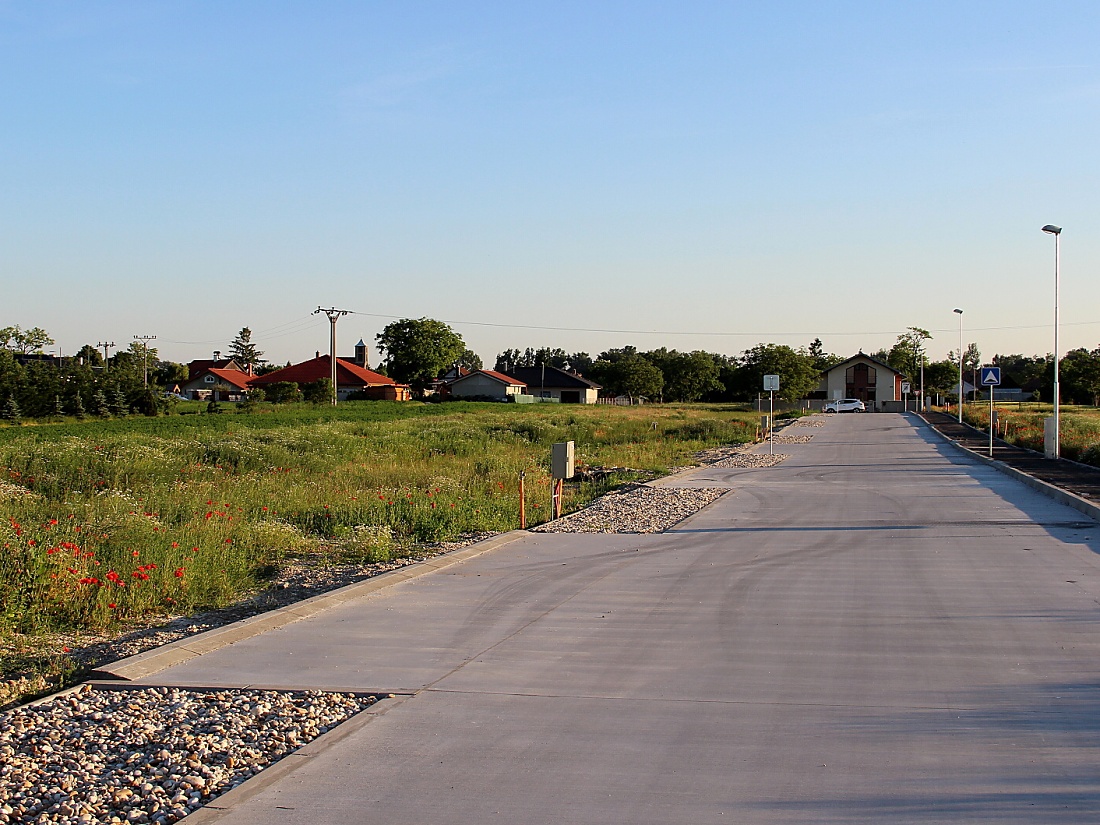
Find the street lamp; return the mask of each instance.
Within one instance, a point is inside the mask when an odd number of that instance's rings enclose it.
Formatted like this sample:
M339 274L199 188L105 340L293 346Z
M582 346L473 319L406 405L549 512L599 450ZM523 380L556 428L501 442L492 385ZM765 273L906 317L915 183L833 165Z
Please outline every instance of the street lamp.
M1063 228L1049 224L1042 227L1042 232L1055 236L1055 290L1054 313L1054 373L1053 396L1054 439L1052 458L1060 458L1060 397L1059 374L1059 285L1060 277L1059 272L1060 234Z
M958 404L958 422L961 424L963 420L962 410L963 398L963 331L962 321L963 309L956 308L952 311L959 315L959 381Z

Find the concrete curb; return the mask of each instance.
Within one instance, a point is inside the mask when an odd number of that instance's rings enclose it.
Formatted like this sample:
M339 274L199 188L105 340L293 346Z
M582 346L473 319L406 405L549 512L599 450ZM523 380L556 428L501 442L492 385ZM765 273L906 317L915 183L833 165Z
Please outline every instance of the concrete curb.
M527 531L516 530L392 571L280 608L158 647L111 663L91 671L88 678L130 681L143 678L201 655L252 637L283 627L354 599L358 599L398 583L440 570L491 551L529 535Z
M943 440L970 457L1022 482L1026 485L1052 499L1072 508L1093 519L1100 522L1100 506L1093 502L1029 475L994 459L966 447L942 433L920 415L913 413L913 417Z

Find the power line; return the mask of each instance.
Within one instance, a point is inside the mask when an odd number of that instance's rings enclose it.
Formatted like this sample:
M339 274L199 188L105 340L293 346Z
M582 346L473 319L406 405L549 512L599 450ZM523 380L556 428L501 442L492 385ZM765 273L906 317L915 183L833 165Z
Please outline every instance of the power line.
M523 324L512 324L448 319L440 319L448 324L458 326L479 326L495 328L523 329L550 331L639 335L730 337L753 337L762 339L773 336L852 336L893 335L898 334L898 330L849 332L810 330L812 331L730 332L651 330L628 329L563 327ZM1036 329L1046 329L1050 324L986 327L972 328L972 332ZM387 319L397 319L403 316L389 314L369 313L350 311L351 314ZM1068 326L1100 325L1100 320L1061 325ZM952 332L949 328L929 330L933 332Z
M449 325L554 332L627 335L654 335L674 337L751 338L759 340L776 337L821 337L886 336L899 334L905 330L853 331L824 331L820 330L782 331L740 331L672 330L571 327L542 325L503 323L453 319L440 319ZM309 316L302 317L262 330L257 330L256 334L268 339L282 338L298 334L316 326L315 311ZM973 333L1046 329L1050 324L1031 324L977 327L968 330ZM389 320L397 320L408 315L362 312L351 310L339 310L344 314ZM170 339L163 339L168 343L194 346L224 343L223 339L199 341L186 341ZM1100 326L1100 320L1076 322L1062 322L1062 327ZM954 328L935 328L928 331L936 333L952 333Z

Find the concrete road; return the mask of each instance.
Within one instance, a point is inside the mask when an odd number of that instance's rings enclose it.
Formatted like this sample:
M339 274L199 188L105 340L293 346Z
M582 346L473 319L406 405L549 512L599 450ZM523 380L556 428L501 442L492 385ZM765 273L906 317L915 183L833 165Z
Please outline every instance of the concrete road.
M529 536L494 551L192 660L144 680L156 684L313 687L399 693L194 815L195 822L258 823L611 823L1100 822L1100 525L963 456L902 414L833 416L808 444L781 445L792 456L777 468L748 470L700 469L668 483L730 487L732 492L670 533L656 536Z

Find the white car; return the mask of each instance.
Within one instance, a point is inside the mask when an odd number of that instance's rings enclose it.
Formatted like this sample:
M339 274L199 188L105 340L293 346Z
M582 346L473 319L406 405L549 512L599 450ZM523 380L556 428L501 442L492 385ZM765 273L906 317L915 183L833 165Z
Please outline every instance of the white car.
M852 412L865 412L866 408L863 401L856 399L841 399L828 402L823 406L823 412L827 413Z

